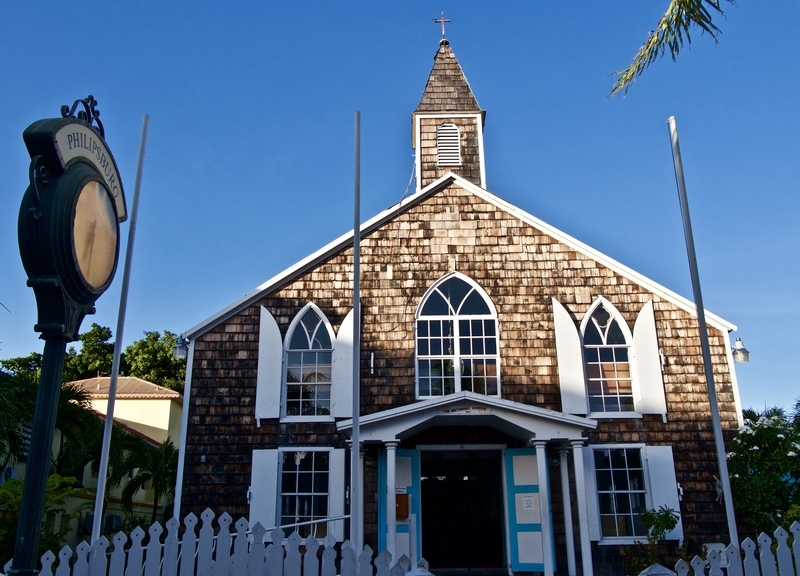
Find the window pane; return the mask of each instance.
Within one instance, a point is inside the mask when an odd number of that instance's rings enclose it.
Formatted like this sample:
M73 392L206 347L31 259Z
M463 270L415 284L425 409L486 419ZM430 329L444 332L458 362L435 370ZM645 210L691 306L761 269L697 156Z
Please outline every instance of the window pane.
M623 345L626 344L625 338L617 321L613 320L608 330L606 340L606 344L619 344Z
M611 464L612 468L617 469L625 469L626 465L625 450L621 449L611 449L610 452L611 460Z
M470 320L459 320L459 329L461 337L466 337L471 334L470 327Z
M619 494L615 495L615 499L616 511L619 513L628 513L632 512L631 507L629 494L625 493L626 494Z
M439 289L446 299L448 299L454 311L460 308L462 302L467 294L472 288L469 284L457 277L452 277L440 285Z
M439 337L442 335L441 328L441 321L433 320L435 321L430 321L429 328L430 326L430 337Z
M600 345L604 344L601 336L597 328L591 320L587 325L584 335L584 345Z
M597 489L600 491L613 491L612 475L610 471L604 470L597 470Z
M442 296L437 292L435 292L430 295L421 312L421 315L428 316L449 315L449 310L448 305Z
M598 495L600 514L613 514L615 510L613 500L613 494L602 493Z
M491 313L487 304L481 295L479 295L477 291L473 291L467 298L459 312L460 314L471 315L478 315L489 314Z
M428 321L423 320L419 320L417 324L418 336L421 337L427 337L428 335Z
M460 338L460 351L462 355L468 355L472 354L471 341L469 338Z
M626 469L620 470L614 470L613 474L614 490L628 490L628 475Z
M596 469L609 469L611 466L610 459L609 450L594 450L594 454L595 466Z
M628 465L631 468L642 468L641 454L640 449L626 449L625 452Z

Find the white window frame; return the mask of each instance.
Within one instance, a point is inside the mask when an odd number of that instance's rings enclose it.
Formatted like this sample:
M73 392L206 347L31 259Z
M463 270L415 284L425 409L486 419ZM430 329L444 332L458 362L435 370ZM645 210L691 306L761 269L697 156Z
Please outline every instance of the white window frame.
M454 363L454 393L462 391L462 378L460 344L460 333L459 320L468 319L489 320L494 322L496 345L496 354L465 355L464 358L476 357L491 358L496 362L497 382L497 393L489 396L496 397L501 397L501 371L499 323L496 309L491 299L482 287L476 282L465 275L458 272L453 272L444 276L431 285L421 299L416 311L414 327L415 333L415 389L417 399L438 398L449 394L433 395L420 395L420 361L430 357L445 356L451 355L419 355L419 345L418 322L423 319L428 320L448 320L453 322L453 342L454 348L452 356ZM477 294L481 296L489 309L490 314L474 315L430 315L422 316L421 313L431 295L435 293L440 285L455 277L470 285Z
M643 414L661 414L663 422L667 423L667 405L655 312L654 299L648 300L638 312L629 343L629 356L635 412L588 412L588 388L584 371L584 361L583 330L600 301L606 304L607 309L617 310L604 297L598 297L586 313L579 329L571 313L556 298L552 298L554 331L562 409L565 413L585 415L595 419L610 419L641 418ZM624 330L628 327L626 323L620 326Z
M437 154L437 166L462 166L461 151L461 134L460 129L455 123L449 122L438 126L436 132Z
M671 446L658 446L641 443L614 443L612 444L592 444L583 447L584 475L584 486L587 499L590 539L601 545L629 545L639 542L646 542L646 537L603 537L600 524L599 498L596 483L596 471L594 461L594 450L613 449L640 449L644 469L645 499L647 509L657 509L661 506L668 506L680 516L676 527L666 535L666 540L683 540L682 517L674 464L674 455Z
M301 320L309 309L313 310L320 318L324 327L327 331L331 344L331 371L333 371L333 359L336 342L336 336L327 317L315 303L309 302L294 317L286 333L283 349L283 361L281 381L281 421L333 421L333 388L334 384L333 373L331 376L329 406L329 415L287 415L287 391L288 387L287 378L289 347L295 330L300 328Z
M248 490L248 501L250 505L249 521L251 526L259 520L267 531L264 541L271 542L271 530L279 524L281 516L281 476L282 472L281 463L284 452L329 452L328 489L328 518L337 518L345 515L345 450L331 447L286 446L274 449L257 449L252 452L251 484ZM328 534L332 535L338 543L344 541L344 520L328 521ZM286 529L284 542L293 529Z
M637 366L633 334L624 318L617 308L602 296L598 296L586 312L582 320L579 331L581 350L581 356L584 367L584 384L587 407L587 416L594 419L623 418L641 418L642 413ZM599 306L603 306L613 319L617 321L625 338L627 346L631 388L634 411L589 411L588 375L585 374L586 359L585 354L584 334L594 313Z

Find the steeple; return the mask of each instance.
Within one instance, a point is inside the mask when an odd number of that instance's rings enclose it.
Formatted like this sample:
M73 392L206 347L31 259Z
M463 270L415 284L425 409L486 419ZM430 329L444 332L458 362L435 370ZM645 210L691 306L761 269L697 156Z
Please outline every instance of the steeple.
M447 40L443 38L434 59L434 63L420 102L412 116L412 146L417 152L416 159L417 192L448 172L453 172L482 187L486 187L483 160L483 124L485 113L480 107Z

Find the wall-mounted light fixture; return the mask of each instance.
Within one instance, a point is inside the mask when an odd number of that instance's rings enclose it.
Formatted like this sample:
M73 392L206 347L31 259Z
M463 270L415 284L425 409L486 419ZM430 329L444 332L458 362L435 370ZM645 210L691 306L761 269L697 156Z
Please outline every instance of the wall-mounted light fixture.
M741 339L742 338L737 338L732 349L733 359L735 363L748 363L749 361L750 352L745 348Z
M173 354L175 358L182 359L187 359L188 355L188 348L189 340L182 335L178 335L177 341L173 349Z

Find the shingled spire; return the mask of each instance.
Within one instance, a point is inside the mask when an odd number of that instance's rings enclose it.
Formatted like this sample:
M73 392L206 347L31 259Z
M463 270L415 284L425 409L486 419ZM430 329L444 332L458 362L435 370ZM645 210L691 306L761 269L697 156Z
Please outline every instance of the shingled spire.
M478 185L485 188L485 172L483 164L483 122L485 114L481 109L447 40L442 39L434 59L434 63L420 102L412 116L412 146L417 152L417 191L421 189L448 172L453 172Z

